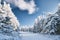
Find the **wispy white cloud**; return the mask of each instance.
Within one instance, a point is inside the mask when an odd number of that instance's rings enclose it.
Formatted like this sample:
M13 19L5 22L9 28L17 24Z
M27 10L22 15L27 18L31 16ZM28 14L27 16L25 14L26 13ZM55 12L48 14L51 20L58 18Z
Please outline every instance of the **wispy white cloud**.
M23 0L4 0L6 1L13 4L18 7L22 10L27 10L29 14L32 14L36 11L37 7L36 9L36 5L34 1L34 0L29 1L31 2L26 2Z

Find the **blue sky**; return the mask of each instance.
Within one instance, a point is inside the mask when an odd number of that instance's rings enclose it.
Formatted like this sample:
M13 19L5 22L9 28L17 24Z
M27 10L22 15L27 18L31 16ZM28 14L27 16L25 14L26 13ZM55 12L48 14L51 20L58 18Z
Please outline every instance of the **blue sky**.
M43 14L45 12L55 12L56 10L56 8L58 4L60 1L60 0L34 0L35 3L37 8L39 9L35 11L37 12L32 13L34 14L29 14L27 10L22 10L17 7L13 8L12 10L20 22L20 25L33 25L35 20L38 16ZM25 1L28 2L31 0L26 1L28 0Z

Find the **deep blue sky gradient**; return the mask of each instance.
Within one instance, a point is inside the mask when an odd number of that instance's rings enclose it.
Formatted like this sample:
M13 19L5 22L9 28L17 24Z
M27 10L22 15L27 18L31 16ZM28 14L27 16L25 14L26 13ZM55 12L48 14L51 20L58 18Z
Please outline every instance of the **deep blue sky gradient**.
M60 0L34 0L35 2L35 3L39 9L38 8L38 12L37 10L36 12L32 14L28 14L28 11L26 10L20 10L20 9L16 7L12 9L12 10L17 17L20 22L21 25L33 25L35 20L38 16L43 14L43 12L55 12L57 6L60 1ZM31 0L29 0L29 1L30 1ZM27 0L27 2L28 2L28 1Z

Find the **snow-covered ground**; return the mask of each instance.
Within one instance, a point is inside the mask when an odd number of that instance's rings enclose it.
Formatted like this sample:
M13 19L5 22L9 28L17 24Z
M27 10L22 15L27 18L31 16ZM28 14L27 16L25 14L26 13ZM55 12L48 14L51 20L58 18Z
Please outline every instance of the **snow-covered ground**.
M20 40L60 40L60 35L47 35L35 33L25 32L21 32L20 35L21 39L20 37Z
M1 34L0 35L0 40L19 40L21 39L17 36L9 36Z
M17 37L9 36L1 34L0 35L0 40L60 40L60 35L52 35L42 34L36 33L24 32L20 32L20 37L19 38Z

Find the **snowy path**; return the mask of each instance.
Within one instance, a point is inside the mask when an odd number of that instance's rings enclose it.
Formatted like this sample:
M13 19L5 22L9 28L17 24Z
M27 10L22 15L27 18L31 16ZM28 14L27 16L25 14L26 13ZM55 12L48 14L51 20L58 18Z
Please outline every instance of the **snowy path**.
M60 40L60 36L58 35L47 35L37 34L25 32L21 32L20 37L21 35L21 39L19 40Z

